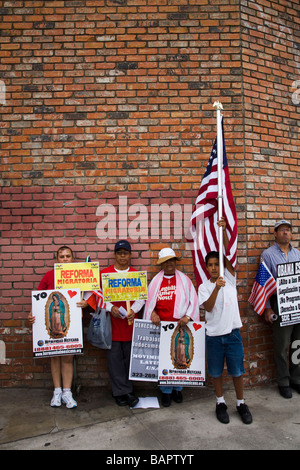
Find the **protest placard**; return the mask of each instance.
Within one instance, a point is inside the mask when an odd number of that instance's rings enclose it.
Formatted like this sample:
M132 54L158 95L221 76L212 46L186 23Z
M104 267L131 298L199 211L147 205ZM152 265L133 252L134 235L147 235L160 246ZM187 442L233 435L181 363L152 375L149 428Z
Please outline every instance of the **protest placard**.
M158 377L159 385L182 386L194 386L196 387L205 385L205 326L204 322L191 322L184 326L179 326L178 322L161 322L159 360Z
M147 300L147 271L131 271L133 272L119 273L102 273L102 289L104 302L132 301L137 300Z
M41 357L80 354L83 352L82 313L81 308L76 305L80 300L80 289L72 289L66 290L56 290L32 291L32 313L35 318L32 331L33 353L35 358Z
M66 289L70 288L74 289L77 288L83 291L92 291L100 289L100 285L99 262L85 262L83 263L72 263L56 264L54 265L55 277L55 289Z
M153 324L152 321L135 319L133 332L131 354L129 378L130 380L151 381L158 381L158 376L159 345L160 343L160 327Z
M284 327L285 326L300 323L300 261L277 265L277 291L278 309L280 317L280 326Z

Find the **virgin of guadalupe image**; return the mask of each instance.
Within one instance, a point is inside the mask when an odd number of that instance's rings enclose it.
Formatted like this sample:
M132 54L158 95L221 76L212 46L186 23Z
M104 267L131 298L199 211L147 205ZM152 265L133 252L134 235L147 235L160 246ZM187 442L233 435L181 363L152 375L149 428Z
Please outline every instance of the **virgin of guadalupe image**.
M46 326L50 337L55 339L64 337L67 333L69 328L69 308L68 304L62 293L54 292L50 294L45 307L45 314Z
M192 361L194 352L193 336L190 330L187 326L177 326L172 336L171 343L171 357L174 368L181 369L185 369L189 367Z

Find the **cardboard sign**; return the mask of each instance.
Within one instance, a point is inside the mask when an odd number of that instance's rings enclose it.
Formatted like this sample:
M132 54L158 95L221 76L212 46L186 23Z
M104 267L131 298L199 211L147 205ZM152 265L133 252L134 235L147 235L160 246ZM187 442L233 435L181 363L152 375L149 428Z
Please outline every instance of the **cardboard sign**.
M290 325L300 323L300 261L294 262L277 265L277 291L278 309L280 317L280 326Z
M186 326L180 327L177 322L161 322L160 345L159 362L158 377L159 385L182 386L201 386L205 385L205 322L196 322L190 321Z
M54 265L55 275L55 289L66 289L70 288L74 289L78 288L82 291L91 291L100 289L99 262L84 262L82 263L72 263L56 264Z
M81 294L79 289L73 289L66 290L56 290L32 291L32 313L35 318L32 331L33 351L34 357L43 357L79 354L83 352L82 313L81 308L76 305L81 299Z
M129 376L129 380L148 381L158 381L158 366L159 356L160 334L160 327L153 324L152 321L135 319L133 333L131 351L130 369Z
M137 300L147 300L147 271L139 271L137 272L115 273L102 273L102 289L104 302L130 301Z

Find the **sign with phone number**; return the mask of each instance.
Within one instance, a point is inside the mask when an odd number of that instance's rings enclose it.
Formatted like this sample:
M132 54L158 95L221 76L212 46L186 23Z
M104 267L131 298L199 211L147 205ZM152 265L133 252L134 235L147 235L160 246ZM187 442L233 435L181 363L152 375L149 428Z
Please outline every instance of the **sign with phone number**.
M134 319L134 325L132 343L130 368L129 377L131 380L150 381L156 381L157 383L158 377L159 346L160 344L160 327L154 325L151 321L145 320L140 320Z

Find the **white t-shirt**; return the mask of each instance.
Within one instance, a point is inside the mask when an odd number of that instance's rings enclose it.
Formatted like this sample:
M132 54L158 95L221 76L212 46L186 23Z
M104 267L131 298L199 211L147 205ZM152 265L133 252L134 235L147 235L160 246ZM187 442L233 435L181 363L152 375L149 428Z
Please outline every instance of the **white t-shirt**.
M208 336L218 336L228 334L234 329L242 327L238 303L236 285L236 277L231 274L226 268L224 274L224 278L226 285L219 290L214 307L211 312L205 311L206 329ZM200 308L204 308L203 304L208 300L215 287L215 284L209 280L199 286L198 293L198 299Z

